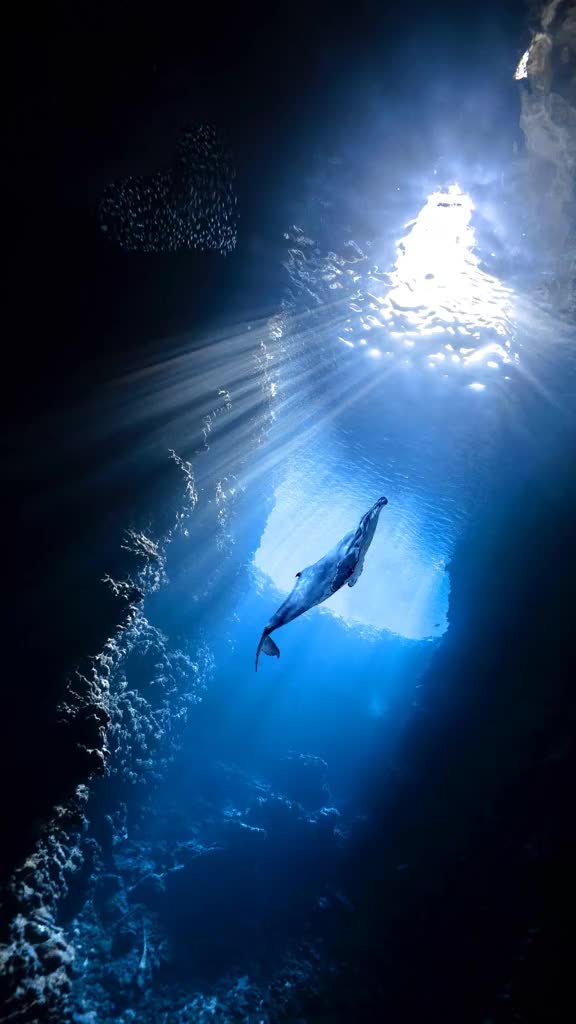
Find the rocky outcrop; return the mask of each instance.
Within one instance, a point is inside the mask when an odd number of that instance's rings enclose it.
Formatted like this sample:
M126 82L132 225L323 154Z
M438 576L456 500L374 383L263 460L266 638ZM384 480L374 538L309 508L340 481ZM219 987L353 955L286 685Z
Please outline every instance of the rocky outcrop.
M536 12L530 45L519 64L516 74L521 90L521 125L529 158L535 216L548 246L558 255L570 250L573 264L575 239L574 222L575 213L574 178L576 167L576 6L572 0L549 0Z
M85 836L87 824L85 810L89 794L87 786L81 785L65 807L56 808L53 820L48 822L33 852L16 872L7 896L7 901L14 911L6 941L0 945L0 1019L9 1020L15 1024L64 1019L72 984L75 956L74 946L58 922L59 907L69 894L73 877L83 873L89 874L93 866L94 843Z
M152 796L143 794L139 812L136 797L127 818L120 815L110 825L110 844L105 843L96 810L88 836L98 836L99 851L96 868L86 887L82 908L63 932L75 950L77 967L69 1008L76 1023L100 1020L155 1022L168 1014L173 1021L243 1021L252 1013L269 1022L301 1017L302 998L311 999L321 981L321 931L352 910L345 896L332 881L344 844L343 819L327 786L327 763L311 755L293 753L270 764L270 774L299 789L300 801L286 795L261 776L255 777L230 763L208 764L200 787L193 780L185 791L172 796L173 780Z

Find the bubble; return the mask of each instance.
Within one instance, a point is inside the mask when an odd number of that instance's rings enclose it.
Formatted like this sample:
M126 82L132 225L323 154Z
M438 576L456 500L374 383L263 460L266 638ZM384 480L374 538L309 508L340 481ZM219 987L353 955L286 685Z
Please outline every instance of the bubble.
M149 176L128 177L107 186L99 204L98 216L100 228L112 242L129 251L160 253L176 252L189 249L217 251L224 255L235 248L237 231L237 202L234 186L235 171L229 155L216 129L209 125L199 125L185 130L179 140L173 164Z

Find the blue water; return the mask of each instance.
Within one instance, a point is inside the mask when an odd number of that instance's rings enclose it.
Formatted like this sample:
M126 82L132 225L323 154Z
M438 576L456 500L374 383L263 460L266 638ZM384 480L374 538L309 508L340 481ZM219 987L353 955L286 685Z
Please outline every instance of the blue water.
M1 862L11 876L0 895L0 1024L566 1024L573 987L568 937L574 934L575 653L574 642L576 379L572 227L559 211L574 208L564 167L542 160L547 128L520 118L545 82L513 79L539 5L390 5L269 5L269 10L206 8L187 33L163 4L151 20L127 3L73 20L75 31L24 45L14 95L11 262L22 280L18 330L7 347L3 404L16 414L5 436L8 523L4 531L4 609ZM358 582L274 633L282 656L254 661L261 632L303 569L330 551L382 494L388 499ZM569 2L547 7L555 39L549 101L559 118L571 93ZM561 161L561 132L550 156Z
M286 298L278 312L233 326L191 352L182 338L166 358L116 384L102 406L102 423L131 424L173 472L160 497L165 529L135 514L127 543L136 553L130 581L144 596L95 667L95 682L110 716L108 777L97 782L88 805L89 834L101 844L82 905L64 923L80 964L72 997L77 1021L344 1020L351 1010L327 1010L323 995L340 976L354 1006L354 948L370 915L358 909L361 887L375 870L370 837L383 833L382 871L391 873L391 916L381 924L387 935L414 913L408 880L435 856L408 839L428 811L403 824L386 845L386 811L408 781L427 791L413 756L413 727L436 734L448 709L465 706L472 690L469 671L458 674L458 643L475 632L474 604L454 604L451 560L471 561L517 493L534 486L541 500L573 429L569 397L573 370L568 325L518 282L499 278L478 242L470 197L462 185L446 185L407 200L410 209L390 213L386 245L359 241L324 250L305 223L285 234ZM282 657L253 662L262 628L291 587L295 574L330 550L382 493L389 497L359 581L275 634ZM495 580L498 617L507 580ZM117 452L114 472L122 476L125 454Z

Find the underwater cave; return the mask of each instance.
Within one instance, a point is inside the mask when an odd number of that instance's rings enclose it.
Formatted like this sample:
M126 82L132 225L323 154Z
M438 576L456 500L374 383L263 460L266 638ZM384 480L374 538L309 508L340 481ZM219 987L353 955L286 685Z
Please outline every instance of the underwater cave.
M14 98L15 293L20 319L5 365L7 595L2 742L2 908L0 938L0 1024L343 1024L387 1020L396 1024L565 1024L573 998L569 938L575 919L572 879L576 709L572 582L576 568L576 389L575 328L576 6L568 0L397 6L366 1L353 8L321 2L314 8L204 10L202 31L183 30L192 12L162 8L150 25L133 3L69 17L62 35L54 22L42 39L15 36L13 60L28 71Z

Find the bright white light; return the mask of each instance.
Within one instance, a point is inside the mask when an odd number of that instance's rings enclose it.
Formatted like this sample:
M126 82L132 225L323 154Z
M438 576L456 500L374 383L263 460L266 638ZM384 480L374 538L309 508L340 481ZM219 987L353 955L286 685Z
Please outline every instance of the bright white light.
M438 360L435 353L449 341L460 342L468 348L458 354L460 358L443 364L449 379L466 384L476 379L494 384L498 374L509 362L518 363L514 340L520 318L514 291L485 268L484 257L493 254L481 253L475 233L474 200L456 182L432 192L412 220L406 224L397 242L391 266L373 260L377 247L374 242L362 249L356 242L348 241L345 252L320 254L298 228L294 228L288 268L298 288L310 291L310 282L318 281L318 326L359 347L393 352L399 372L425 370ZM337 324L333 322L334 306L330 296L326 302L321 299L325 282L338 278L344 288L338 305ZM407 364L402 349L410 347L411 361ZM341 319L343 302L348 303L343 326Z
M369 355L374 358L378 358L382 355L381 354L380 350L375 348L370 348L368 352Z
M472 221L474 206L471 198L455 183L448 188L431 194L415 219L406 225L406 234L397 242L395 265L384 277L377 267L368 278L365 291L356 290L349 306L352 316L350 324L361 344L367 344L365 334L371 332L372 353L381 340L386 344L391 338L408 348L428 366L441 357L429 345L434 335L442 341L459 336L469 344L452 361L461 371L470 365L478 368L490 361L500 366L512 362L515 355L509 351L514 319L512 293L496 278L481 268ZM386 283L388 289L378 294L378 281Z
M485 390L486 385L483 384L478 382L475 382L468 385L469 389L478 392Z
M474 250L476 242L471 220L474 208L471 198L454 183L445 191L439 191L431 195L404 237L398 242L396 266L390 275L392 288L386 297L387 307L411 314L410 323L417 318L421 333L453 333L453 323L460 334L477 339L479 329L489 330L504 338L507 332L506 314L510 305L510 294L497 280L481 270ZM493 353L498 346L485 345L483 351Z
M419 294L422 299L438 296L439 290L461 272L462 252L473 247L474 236L469 222L473 208L472 200L458 189L458 185L451 185L447 192L438 192L431 195L415 221L409 225L409 233L397 244L397 262L392 277L394 288L390 296L401 306L414 307L414 286L418 289Z
M530 51L530 49L527 49L519 62L514 75L514 80L519 80L526 79L528 75L527 69Z

